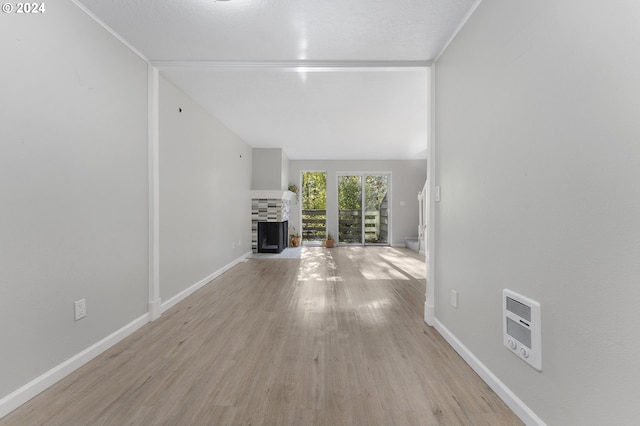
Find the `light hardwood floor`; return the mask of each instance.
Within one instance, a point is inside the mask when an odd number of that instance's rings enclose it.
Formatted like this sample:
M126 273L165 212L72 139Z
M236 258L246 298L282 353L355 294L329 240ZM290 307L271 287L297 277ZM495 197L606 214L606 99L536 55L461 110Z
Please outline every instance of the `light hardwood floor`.
M301 259L254 259L241 263L106 352L1 420L0 425L415 425L518 425L523 424L424 320L425 261L409 250L384 247L344 247L332 248L303 248Z

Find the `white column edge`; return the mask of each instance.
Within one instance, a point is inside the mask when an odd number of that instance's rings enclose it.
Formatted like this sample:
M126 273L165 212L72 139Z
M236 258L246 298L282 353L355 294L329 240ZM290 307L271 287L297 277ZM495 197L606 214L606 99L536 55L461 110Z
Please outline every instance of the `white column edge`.
M159 264L159 148L159 73L156 67L149 63L148 68L148 153L149 187L148 201L149 209L149 293L148 310L151 322L160 317L161 311Z

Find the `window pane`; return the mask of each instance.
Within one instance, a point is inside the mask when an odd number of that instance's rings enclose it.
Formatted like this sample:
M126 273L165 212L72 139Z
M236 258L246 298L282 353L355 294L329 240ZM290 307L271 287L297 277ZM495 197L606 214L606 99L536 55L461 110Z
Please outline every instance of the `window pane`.
M384 244L388 243L389 210L388 203L388 176L383 175L379 176L365 176L365 243L373 243Z
M351 243L362 244L362 176L338 176L338 217L339 221L338 238L338 242L343 243Z
M302 172L302 237L303 241L323 241L326 237L326 172Z

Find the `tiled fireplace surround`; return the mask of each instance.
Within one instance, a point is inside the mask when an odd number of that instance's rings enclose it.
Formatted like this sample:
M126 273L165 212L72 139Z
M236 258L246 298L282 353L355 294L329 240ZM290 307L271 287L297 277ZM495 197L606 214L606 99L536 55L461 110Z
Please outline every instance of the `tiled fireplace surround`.
M290 199L294 194L288 191L251 191L252 203L252 252L257 254L258 248L258 222L283 222L289 220L290 204Z

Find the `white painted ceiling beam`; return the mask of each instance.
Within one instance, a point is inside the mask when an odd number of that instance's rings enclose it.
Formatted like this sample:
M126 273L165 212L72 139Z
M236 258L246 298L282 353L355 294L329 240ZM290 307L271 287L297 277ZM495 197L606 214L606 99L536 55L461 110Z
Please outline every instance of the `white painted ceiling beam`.
M426 68L432 66L432 61L425 60L421 61L412 60L410 61L319 61L305 60L283 61L204 61L198 60L184 61L152 60L151 63L158 68L221 68L225 69L234 68L253 68L257 69L272 68L283 70L291 69L298 70L303 67L308 71L328 71L335 70L342 71L350 69L361 71L369 69L380 71L406 70L409 68Z

